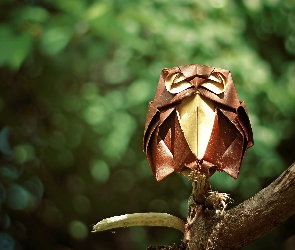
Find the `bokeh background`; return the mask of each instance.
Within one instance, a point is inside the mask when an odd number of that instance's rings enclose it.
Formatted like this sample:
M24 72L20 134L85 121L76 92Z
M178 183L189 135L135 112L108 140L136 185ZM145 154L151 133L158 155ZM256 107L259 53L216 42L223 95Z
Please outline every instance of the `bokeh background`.
M141 148L143 130L148 102L152 100L162 68L196 63L214 66L231 70L240 99L246 102L254 131L255 145L246 154L239 178L235 180L223 173L216 173L212 178L212 185L217 190L230 193L236 204L252 196L272 181L295 160L295 131L294 127L295 111L295 0L207 0L96 0L1 0L0 5L0 231L0 249L36 249L52 250L91 249L95 250L120 249L144 249L151 245L179 243L182 235L173 229L157 228L131 228L93 234L90 227L103 218L133 212L167 212L185 219L187 212L187 200L191 191L190 183L176 173L158 184L153 176ZM295 221L294 217L277 229L245 248L249 250L262 249L295 249Z

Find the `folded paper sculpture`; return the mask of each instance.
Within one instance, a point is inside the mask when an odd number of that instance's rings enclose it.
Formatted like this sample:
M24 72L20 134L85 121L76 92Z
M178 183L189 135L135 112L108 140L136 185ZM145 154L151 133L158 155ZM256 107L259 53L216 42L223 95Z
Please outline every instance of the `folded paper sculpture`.
M228 70L201 65L194 64L190 65L163 69L159 81L154 99L149 103L144 132L143 148L155 177L159 181L174 172L184 172L190 169L195 169L201 171L208 171L212 175L216 170L225 172L234 178L238 177L242 160L247 148L253 146L253 134L244 102L239 101L231 74Z

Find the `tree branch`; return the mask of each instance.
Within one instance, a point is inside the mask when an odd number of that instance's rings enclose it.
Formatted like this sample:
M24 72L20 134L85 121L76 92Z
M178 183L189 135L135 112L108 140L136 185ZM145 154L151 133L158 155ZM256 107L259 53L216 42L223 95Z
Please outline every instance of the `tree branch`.
M290 217L295 214L295 163L294 163L273 182L269 186L262 190L253 197L247 200L230 210L220 215L209 211L204 211L197 219L192 226L190 230L191 239L188 243L188 249L194 250L203 249L239 249L260 237L273 229L285 221Z

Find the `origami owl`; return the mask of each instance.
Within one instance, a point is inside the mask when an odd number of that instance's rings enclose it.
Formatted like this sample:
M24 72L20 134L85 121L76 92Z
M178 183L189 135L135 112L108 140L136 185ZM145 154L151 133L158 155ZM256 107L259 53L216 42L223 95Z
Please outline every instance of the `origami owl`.
M184 172L190 169L196 169L200 171L209 171L211 176L216 170L225 172L234 178L238 177L242 160L247 149L253 145L253 135L245 104L239 100L230 71L208 66L195 64L184 66L162 69L154 100L149 103L144 132L143 150L147 157L150 166L158 182L173 172Z

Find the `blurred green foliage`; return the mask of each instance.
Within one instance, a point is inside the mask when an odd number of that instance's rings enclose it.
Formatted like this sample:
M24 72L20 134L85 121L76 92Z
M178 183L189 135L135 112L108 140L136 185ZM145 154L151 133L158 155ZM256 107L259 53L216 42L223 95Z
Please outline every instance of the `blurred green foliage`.
M104 218L125 213L158 211L169 213L186 218L186 203L191 190L189 182L175 174L159 183L155 181L141 149L142 135L148 101L152 100L160 73L162 68L196 63L210 65L231 70L240 98L246 102L254 131L255 146L249 150L244 160L239 180L235 180L223 173L217 173L211 178L214 188L231 194L236 204L250 197L273 180L294 160L295 76L295 2L291 0L258 0L254 1L214 0L203 1L181 0L102 0L98 1L86 0L73 1L69 0L2 0L0 4L0 161L0 249L144 249L151 244L170 244L181 241L181 234L172 229L152 228L134 228L91 234L91 225ZM244 249L282 249L287 238L295 233L294 218L276 230Z

